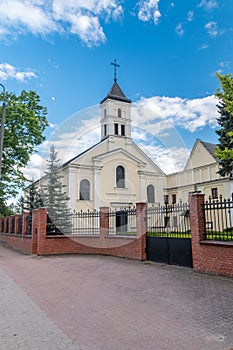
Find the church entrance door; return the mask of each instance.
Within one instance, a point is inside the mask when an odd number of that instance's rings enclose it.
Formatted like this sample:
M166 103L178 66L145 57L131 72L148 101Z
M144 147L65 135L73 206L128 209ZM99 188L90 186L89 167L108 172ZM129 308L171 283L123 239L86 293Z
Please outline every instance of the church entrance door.
M116 233L123 233L127 232L128 220L128 215L127 211L121 210L116 212Z

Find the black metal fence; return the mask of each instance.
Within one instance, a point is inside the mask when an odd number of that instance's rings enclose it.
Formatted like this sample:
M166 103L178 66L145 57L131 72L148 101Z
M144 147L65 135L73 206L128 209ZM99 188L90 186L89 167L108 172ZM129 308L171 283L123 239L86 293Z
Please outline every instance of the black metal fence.
M189 204L181 202L180 203L171 205L167 204L149 208L147 210L147 235L155 237L163 237L186 238L191 238L190 227Z
M203 239L209 240L228 241L233 241L233 196L232 194L232 198L223 199L221 195L218 199L212 199L210 196L208 201L203 204L203 209L205 213L206 228L206 232Z
M137 233L136 228L136 207L130 207L128 208L117 209L111 210L109 212L109 235L115 235L132 236L136 236Z
M61 217L54 217L47 216L47 226L46 231L47 235L81 235L85 236L90 235L99 235L99 219L100 215L98 210L90 211L91 210L86 211L81 211L79 212L74 212Z
M32 233L32 212L30 212L28 216L26 218L26 233L27 235L31 235Z

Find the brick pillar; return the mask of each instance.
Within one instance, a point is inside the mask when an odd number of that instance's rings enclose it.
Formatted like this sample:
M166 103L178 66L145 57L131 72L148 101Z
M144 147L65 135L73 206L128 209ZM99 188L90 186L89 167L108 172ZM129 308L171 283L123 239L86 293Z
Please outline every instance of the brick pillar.
M201 250L199 241L203 240L206 231L205 216L204 210L202 210L202 206L204 203L204 194L197 193L193 193L191 197L190 208L190 219L191 235L192 245L193 267L197 268L199 264L198 263L200 259Z
M32 215L32 254L37 254L37 246L38 236L39 218L39 209L35 209L37 210L33 210Z
M109 207L100 207L100 238L105 238L109 233Z
M8 217L9 221L9 234L12 234L12 222L13 216L10 216Z
M35 224L35 229L37 228L37 237L38 235L37 242L37 254L40 255L46 254L46 235L47 217L47 210L44 208L40 208L39 210L38 208L38 213L37 226Z
M137 239L139 240L140 244L140 259L142 260L146 260L146 240L147 226L147 222L146 211L147 207L145 202L140 202L142 203L136 203L136 221Z
M20 215L18 214L16 215L15 216L15 234L18 234L19 226L19 221Z

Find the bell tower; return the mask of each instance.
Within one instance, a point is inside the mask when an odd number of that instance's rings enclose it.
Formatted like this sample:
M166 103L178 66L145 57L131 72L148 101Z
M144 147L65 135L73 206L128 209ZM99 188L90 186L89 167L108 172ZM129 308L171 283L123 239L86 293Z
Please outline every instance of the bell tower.
M114 59L114 63L110 63L114 66L114 82L110 90L105 98L100 102L101 112L101 140L102 140L109 136L114 136L126 138L131 138L131 100L127 98L121 89L117 82L116 73L116 68L119 66Z

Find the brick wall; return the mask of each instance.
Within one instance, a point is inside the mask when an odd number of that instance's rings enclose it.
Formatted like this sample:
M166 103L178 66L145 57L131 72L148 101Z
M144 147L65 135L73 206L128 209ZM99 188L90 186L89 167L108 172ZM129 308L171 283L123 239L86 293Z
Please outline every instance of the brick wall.
M118 256L141 260L146 260L146 233L147 229L146 224L146 203L138 203L136 209L136 215L137 237L120 237L107 235L109 231L108 222L108 207L101 208L100 219L101 227L99 236L78 237L56 236L46 236L46 224L47 216L46 209L43 208L33 211L32 230L32 236L26 236L25 223L23 223L23 234L19 235L10 233L12 226L12 217L8 219L8 224L9 232L6 232L6 224L4 226L4 232L0 232L0 240L16 248L26 252L40 255L61 254L97 254ZM201 207L204 201L204 194L194 193L191 198L190 209L190 222L192 238L192 244L193 266L195 270L210 273L233 277L233 242L220 242L203 240L203 236L205 232L205 219L204 212ZM15 216L15 232L17 232L19 216ZM6 222L7 218L0 219L0 231L1 229L1 221ZM27 215L24 215L25 222Z
M108 208L106 207L100 208L100 235L98 236L79 237L57 236L46 236L46 231L47 213L45 208L38 209L33 212L32 227L32 234L30 237L25 235L26 231L25 230L26 215L24 215L23 222L23 234L21 235L11 234L4 231L4 234L0 234L0 240L7 243L12 246L26 252L40 255L63 254L95 254L110 255L135 259L140 260L146 260L146 255L145 251L146 247L146 224L145 217L146 203L137 203L137 237L116 237L107 235L109 231ZM16 227L18 224L16 219L16 221Z
M206 229L205 222L205 217L204 212L201 208L201 206L204 202L204 195L196 193L192 195L190 206L190 222L192 238L192 245L193 265L194 269L198 271L222 275L225 276L233 277L233 242L207 241L202 239Z

